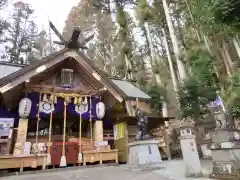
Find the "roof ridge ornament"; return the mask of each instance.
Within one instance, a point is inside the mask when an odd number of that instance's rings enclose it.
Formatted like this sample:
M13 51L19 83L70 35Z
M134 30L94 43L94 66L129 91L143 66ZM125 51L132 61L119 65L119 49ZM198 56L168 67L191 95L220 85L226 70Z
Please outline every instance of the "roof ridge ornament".
M81 33L81 29L79 27L75 27L72 34L71 38L67 41L66 41L56 28L50 20L49 23L51 29L52 29L60 40L60 43L59 41L55 41L53 42L60 45L64 45L67 48L78 50L79 49L88 49L85 45L91 40L94 38L94 34L91 35L85 38L81 41L78 41L79 36Z

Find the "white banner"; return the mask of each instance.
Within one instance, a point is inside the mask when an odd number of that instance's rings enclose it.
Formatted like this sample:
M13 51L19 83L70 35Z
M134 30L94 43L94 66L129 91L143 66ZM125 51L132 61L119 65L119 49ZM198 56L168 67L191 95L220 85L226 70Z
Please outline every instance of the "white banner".
M75 105L75 111L80 114L82 114L88 112L88 104L82 104L78 105L79 104Z
M108 141L96 141L95 144L95 146L108 146Z
M39 107L40 105L39 110L39 111L44 113L49 114L53 111L54 111L55 107L54 109L54 104L51 108L51 104L47 102L40 102Z
M114 140L117 140L118 136L118 125L114 125L113 127L114 135Z

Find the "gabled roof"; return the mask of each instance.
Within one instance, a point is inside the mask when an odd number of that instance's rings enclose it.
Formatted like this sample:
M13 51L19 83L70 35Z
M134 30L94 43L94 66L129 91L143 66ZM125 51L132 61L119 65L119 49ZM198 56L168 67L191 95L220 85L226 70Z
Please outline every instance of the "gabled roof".
M59 55L63 53L68 51L68 49L63 49L44 58L39 61L37 61L34 63L30 65L28 65L23 68L8 75L0 79L0 87L6 85L6 84L11 82L22 75L29 71L34 69L46 63L54 58Z
M150 99L150 96L145 93L131 83L127 81L122 80L118 80L112 79L113 83L120 89L124 92L127 97L132 98L149 99Z
M122 99L131 98L150 99L150 97L145 93L133 85L129 82L120 80L113 80L108 78L107 74L95 66L95 65L91 60L87 58L85 54L79 51L74 50L66 48L65 48L44 58L41 60L36 62L31 65L26 66L23 68L4 77L0 79L0 90L2 89L1 88L16 80L22 76L46 64L51 63L54 59L58 58L66 53L71 52L75 52L72 54L75 54L73 58L77 59L79 57L84 60L87 64L84 65L90 66L106 83L106 84L112 88L120 95Z

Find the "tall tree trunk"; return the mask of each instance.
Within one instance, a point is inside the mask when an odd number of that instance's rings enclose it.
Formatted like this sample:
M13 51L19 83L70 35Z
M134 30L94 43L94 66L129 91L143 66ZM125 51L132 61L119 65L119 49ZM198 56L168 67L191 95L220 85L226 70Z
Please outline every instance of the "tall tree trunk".
M179 74L181 82L187 78L187 74L186 71L185 66L181 59L182 58L179 46L179 43L174 29L173 24L171 20L168 4L167 4L166 0L162 0L164 10L167 22L168 27L169 29L171 40L172 40L173 48L175 55L176 60Z
M174 89L174 90L176 94L176 97L178 92L179 91L177 78L176 77L175 71L173 66L173 62L172 61L170 52L169 47L167 40L167 38L166 33L164 28L162 28L163 37L164 43L165 48L167 57L170 70L170 72L171 76Z
M149 26L148 22L144 22L144 27L146 31L146 39L148 46L149 51L149 55L151 59L151 64L152 66L155 58L155 54L153 44L151 37L150 29Z
M190 5L189 4L188 0L185 0L185 4L186 3L190 18L192 22L194 31L197 38L199 42L201 41L201 37L196 25L195 21L192 14Z
M239 58L240 58L240 47L237 36L236 38L233 38L233 43Z
M144 27L146 31L146 39L148 46L149 56L151 63L151 67L153 71L153 67L154 63L155 65L158 64L153 62L156 60L156 55L154 49L154 48L152 40L149 26L148 22L144 22ZM162 114L164 117L168 117L168 112L167 103L168 102L164 101L162 103ZM159 86L163 85L163 81L162 83L161 77L159 73L155 73L155 77L156 81ZM154 73L153 74L154 76Z
M168 110L167 103L168 102L164 101L162 103L162 113L163 117L168 117ZM156 77L156 81L158 85L163 85L159 72L158 74L157 72Z
M203 38L205 45L208 50L210 54L214 54L213 53L211 49L211 42L207 36L202 32Z
M223 42L223 48L222 48L224 52L225 56L225 57L224 61L225 59L227 64L228 64L230 72L233 72L233 62L230 54L228 50L228 44L225 42Z

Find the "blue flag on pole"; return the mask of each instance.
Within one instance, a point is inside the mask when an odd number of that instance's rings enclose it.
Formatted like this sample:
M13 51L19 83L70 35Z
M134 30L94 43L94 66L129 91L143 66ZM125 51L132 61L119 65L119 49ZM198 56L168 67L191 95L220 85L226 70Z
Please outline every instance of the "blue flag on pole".
M218 96L215 101L212 102L207 105L209 108L213 108L216 107L221 106L224 112L225 112L225 107L222 100L220 96Z

